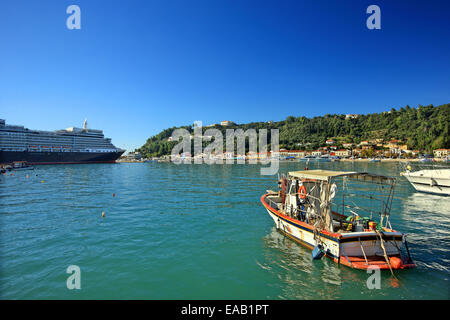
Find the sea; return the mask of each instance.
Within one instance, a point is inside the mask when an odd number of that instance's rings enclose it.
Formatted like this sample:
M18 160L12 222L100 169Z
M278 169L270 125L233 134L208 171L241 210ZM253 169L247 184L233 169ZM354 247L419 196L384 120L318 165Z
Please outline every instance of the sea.
M389 270L380 272L379 288L368 284L373 273L336 264L331 259L312 260L310 251L280 233L259 200L267 189L277 190L277 175L261 175L261 165L247 164L181 164L148 162L134 163L36 166L34 170L13 172L0 176L0 299L276 299L445 299L450 299L449 273L450 263L450 197L418 193L401 174L398 163L342 162L309 163L309 169L363 171L397 177L391 212L391 227L407 234L410 253L417 267L413 269L395 270L393 278ZM304 169L305 162L280 162L279 173Z

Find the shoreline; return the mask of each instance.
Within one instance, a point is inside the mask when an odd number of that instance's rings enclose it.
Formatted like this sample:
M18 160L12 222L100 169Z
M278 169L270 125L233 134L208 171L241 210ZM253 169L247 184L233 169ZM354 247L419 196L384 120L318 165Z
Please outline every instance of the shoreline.
M116 163L143 163L152 162L165 163L169 163L172 161L165 159L157 159L159 160L153 159L155 160L117 160ZM421 159L404 159L386 158L374 163L378 163L385 162L385 163L400 162L421 162ZM372 162L371 159L342 159L334 160L329 161L323 161L326 162ZM279 160L279 162L305 162L308 160L300 159L291 159L287 160ZM432 163L441 162L439 163L445 162L445 159L437 159L433 158L433 160L429 162L423 162L426 163ZM311 159L310 163L314 163L315 161ZM249 160L246 160L245 163L249 163ZM234 160L233 163L237 163ZM225 160L223 160L225 165Z
M380 159L380 162L421 162L420 159L393 159L388 158L384 159ZM341 159L338 161L349 162L369 162L372 160L370 159ZM443 162L443 159L440 159L436 160L436 159L434 160L429 162L429 163L434 162Z

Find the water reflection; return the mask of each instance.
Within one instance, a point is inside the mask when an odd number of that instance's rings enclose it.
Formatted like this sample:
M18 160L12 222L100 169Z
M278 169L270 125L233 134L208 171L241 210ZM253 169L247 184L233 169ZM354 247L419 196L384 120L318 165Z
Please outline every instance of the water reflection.
M416 264L421 267L449 272L449 254L448 243L450 239L450 232L448 227L450 223L450 197L415 192L404 199L402 203L402 218L405 227L408 231L408 239L411 243L417 260Z
M404 204L405 209L411 209L411 211L427 212L432 214L433 219L437 218L439 219L443 219L448 223L450 220L450 197L443 196L424 193L417 192L412 194L405 199Z
M341 297L341 270L333 261L326 259L315 261L312 260L310 251L285 236L274 227L273 227L268 235L262 239L265 245L264 256L264 263L258 263L261 267L277 277L279 282L281 293L277 298L288 299L336 299Z

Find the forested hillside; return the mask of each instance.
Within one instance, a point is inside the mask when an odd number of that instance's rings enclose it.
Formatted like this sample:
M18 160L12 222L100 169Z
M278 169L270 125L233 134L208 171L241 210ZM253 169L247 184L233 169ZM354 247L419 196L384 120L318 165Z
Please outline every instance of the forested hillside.
M312 118L289 116L286 120L275 122L259 122L244 124L235 124L228 126L215 125L214 128L221 130L225 138L225 129L241 129L246 130L252 128L257 130L262 129L279 129L280 137L280 148L285 148L289 150L299 149L312 150L324 145L327 139L332 138L338 146L351 142L357 144L362 140L377 139L382 139L386 141L393 139L400 140L407 144L409 149L417 149L423 151L430 152L434 149L443 148L450 148L449 132L450 112L450 104L445 104L437 107L431 105L414 108L407 106L398 110L393 108L388 112L359 115L353 117L340 114L329 114ZM170 154L173 146L179 142L168 141L175 127L163 131L148 139L142 147L136 150L142 153L146 157L159 156ZM181 127L193 133L193 125ZM203 130L209 129L204 126Z

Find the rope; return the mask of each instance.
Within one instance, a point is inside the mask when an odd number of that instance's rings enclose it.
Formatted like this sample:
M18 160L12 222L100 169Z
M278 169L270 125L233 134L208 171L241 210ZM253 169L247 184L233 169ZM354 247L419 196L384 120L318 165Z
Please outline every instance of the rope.
M369 265L366 255L361 242L360 237L358 237L361 248L365 259L367 265Z
M392 268L387 255L386 251L381 234L382 233L378 230L376 230L376 232L380 237L380 243L383 250L385 259L388 265L390 270L393 277L398 280L395 276L393 272Z

